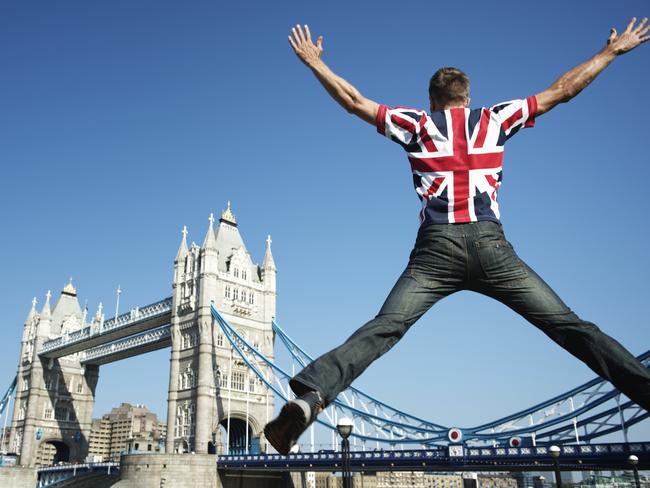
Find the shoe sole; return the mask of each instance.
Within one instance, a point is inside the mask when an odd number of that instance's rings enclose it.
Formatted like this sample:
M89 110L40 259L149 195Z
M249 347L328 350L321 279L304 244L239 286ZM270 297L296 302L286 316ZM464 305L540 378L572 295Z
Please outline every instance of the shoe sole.
M264 435L271 445L282 455L288 455L291 449L296 443L301 434L305 431L306 427L304 419L304 412L301 407L291 401L283 407L277 418L267 424L264 429Z

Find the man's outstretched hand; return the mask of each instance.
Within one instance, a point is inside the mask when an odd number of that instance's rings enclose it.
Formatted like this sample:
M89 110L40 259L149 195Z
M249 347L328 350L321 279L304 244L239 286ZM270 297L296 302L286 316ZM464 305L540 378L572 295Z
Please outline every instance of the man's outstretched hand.
M648 20L647 18L643 18L639 24L635 26L637 18L632 18L630 22L623 33L619 36L615 28L612 28L607 42L608 48L612 50L614 54L619 55L623 54L635 48L642 43L650 40L650 35L648 35L650 29L650 25L646 25Z
M288 37L289 42L299 59L305 64L310 67L320 60L321 55L323 51L322 44L322 36L318 37L316 45L312 42L311 35L308 25L304 25L304 32L300 25L297 25L292 28L292 36Z

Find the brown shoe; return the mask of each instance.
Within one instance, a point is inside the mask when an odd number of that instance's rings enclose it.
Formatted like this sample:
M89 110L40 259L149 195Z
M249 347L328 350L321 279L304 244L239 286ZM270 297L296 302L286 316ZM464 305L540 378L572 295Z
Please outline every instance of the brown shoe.
M289 401L281 410L277 418L267 424L264 429L265 436L269 442L280 454L287 455L298 440L301 435L314 420L323 408L324 403L319 393L315 391L309 391L295 400Z

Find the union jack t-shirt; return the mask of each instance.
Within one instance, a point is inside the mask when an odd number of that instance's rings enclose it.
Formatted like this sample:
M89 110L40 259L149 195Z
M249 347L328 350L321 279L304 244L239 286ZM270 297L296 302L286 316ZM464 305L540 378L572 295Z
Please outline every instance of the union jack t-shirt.
M497 195L502 179L502 168L504 143L523 127L534 127L537 104L536 97L531 97L504 102L489 108L470 109L466 108L453 108L429 114L422 110L402 107L391 108L380 104L376 120L378 132L402 146L408 155L412 171L415 190L422 203L420 218L422 223L463 223L487 220L499 222L500 216Z

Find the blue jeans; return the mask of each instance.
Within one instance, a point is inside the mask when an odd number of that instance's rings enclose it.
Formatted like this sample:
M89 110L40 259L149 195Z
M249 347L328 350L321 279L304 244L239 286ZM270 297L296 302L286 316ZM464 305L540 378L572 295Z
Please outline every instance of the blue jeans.
M650 411L650 372L619 343L604 333L595 325L579 318L532 269L521 260L505 237L500 223L486 221L466 224L437 224L421 227L407 266L390 293L378 315L355 332L345 343L320 357L310 364L290 381L292 389L299 395L309 390L319 391L326 403L332 402L340 392L344 390L375 360L392 348L418 319L439 300L459 290L471 290L498 300L525 318L562 347L584 362L601 377L608 380L631 399Z

